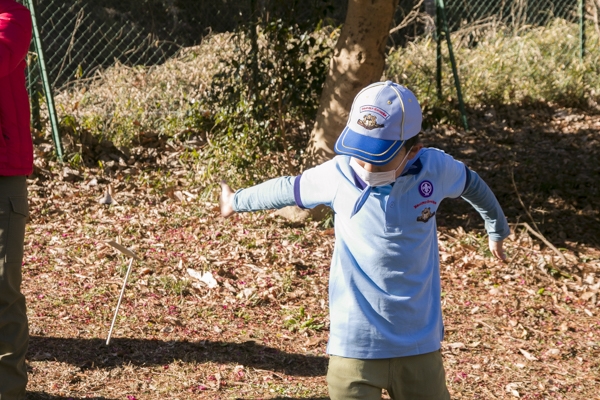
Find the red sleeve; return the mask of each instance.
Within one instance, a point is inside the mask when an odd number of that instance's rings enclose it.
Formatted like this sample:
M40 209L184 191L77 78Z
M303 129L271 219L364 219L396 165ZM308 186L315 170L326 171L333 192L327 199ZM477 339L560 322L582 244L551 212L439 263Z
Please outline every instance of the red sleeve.
M29 10L25 7L13 0L0 0L0 78L8 75L23 62L27 54L31 42L32 28L31 16Z

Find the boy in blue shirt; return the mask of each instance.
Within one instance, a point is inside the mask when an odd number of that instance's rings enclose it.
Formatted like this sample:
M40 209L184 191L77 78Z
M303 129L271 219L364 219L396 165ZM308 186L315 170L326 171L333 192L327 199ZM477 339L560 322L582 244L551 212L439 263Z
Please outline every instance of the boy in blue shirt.
M330 356L327 379L331 399L380 399L384 387L395 400L449 400L440 350L444 330L442 321L438 242L435 216L440 203L445 198L461 197L473 205L484 219L491 253L504 261L503 241L511 233L502 210L491 190L476 173L441 150L423 147L417 136L421 130L422 115L420 105L412 92L403 86L388 81L371 84L355 96L347 125L335 144L336 157L295 177L280 177L234 193L226 183L221 183L221 212L224 217L240 212L279 208L292 205L307 209L323 204L332 208L335 214L335 245L331 263L329 288L330 334L327 351Z

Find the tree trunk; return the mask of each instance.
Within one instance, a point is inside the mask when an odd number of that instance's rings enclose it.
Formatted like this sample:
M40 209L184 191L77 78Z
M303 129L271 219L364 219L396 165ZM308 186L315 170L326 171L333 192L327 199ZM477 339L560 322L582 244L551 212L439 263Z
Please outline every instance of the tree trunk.
M328 74L323 90L315 124L311 133L311 139L304 165L306 169L331 159L334 155L334 144L346 124L351 105L356 94L363 88L369 84L380 80L382 75L385 63L385 49L398 0L349 0L347 15L332 57Z
M380 80L385 66L385 49L395 11L399 0L348 0L348 9L345 22L343 26L332 57L328 74L321 97L316 121L311 134L311 139L303 167L310 168L330 159L334 156L334 144L346 124L351 105L356 94L367 85ZM303 210L298 207L292 206L278 210L276 214L292 221L301 221L310 217L314 220L322 220L327 214L327 208L323 205L310 210Z

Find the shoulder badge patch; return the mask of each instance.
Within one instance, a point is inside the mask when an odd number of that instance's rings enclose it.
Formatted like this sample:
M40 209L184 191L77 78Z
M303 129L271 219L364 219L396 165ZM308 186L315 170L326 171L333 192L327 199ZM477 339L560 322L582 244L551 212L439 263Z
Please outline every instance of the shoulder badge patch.
M370 130L378 128L382 128L385 126L382 124L377 124L377 119L374 115L370 114L367 114L367 115L357 121L358 124L366 129Z
M430 197L433 193L433 185L430 181L426 180L423 180L419 185L419 193L424 197Z
M426 207L422 212L421 215L417 217L417 221L424 222L424 223L429 221L436 213L434 211L432 214L430 207Z

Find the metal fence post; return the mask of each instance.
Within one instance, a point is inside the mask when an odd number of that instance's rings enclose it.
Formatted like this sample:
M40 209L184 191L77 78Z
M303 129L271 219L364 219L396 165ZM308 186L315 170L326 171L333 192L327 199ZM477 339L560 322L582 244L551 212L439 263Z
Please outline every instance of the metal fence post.
M462 120L465 130L468 130L468 126L467 121L461 89L456 63L453 52L448 24L446 19L443 0L437 0L438 10L439 14L441 18L446 39L448 47L450 60L456 88Z
M585 43L586 39L585 34L585 0L579 0L578 5L579 7L578 12L579 16L579 20L580 52L580 59L583 60L585 53Z
M30 91L31 117L31 123L34 128L38 131L42 129L40 110L39 93L39 89L38 74L35 68L35 66L37 63L36 59L37 57L31 53L29 53L27 61L27 76L29 84Z
M59 126L53 97L52 90L47 72L43 51L41 38L38 27L34 2L36 0L27 0L28 6L31 14L33 25L33 39L36 50L39 69L43 84L51 125L53 138L56 151L57 159L62 162L63 160L63 153L59 130Z
M438 99L442 99L442 61L441 38L441 25L440 9L437 5L437 0L436 3L436 10L435 27L436 51L436 86Z

